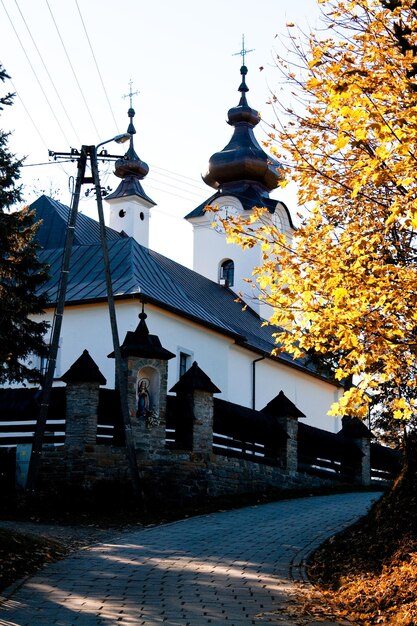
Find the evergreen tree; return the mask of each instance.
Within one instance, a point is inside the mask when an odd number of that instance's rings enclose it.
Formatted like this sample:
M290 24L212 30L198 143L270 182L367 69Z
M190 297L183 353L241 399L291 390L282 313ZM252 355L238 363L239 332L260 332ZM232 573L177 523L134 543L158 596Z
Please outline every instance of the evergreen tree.
M31 364L31 357L41 354L44 350L43 336L49 326L44 322L34 321L31 317L42 313L46 303L46 296L37 295L37 291L47 278L46 268L37 257L38 248L34 238L38 226L34 222L34 213L27 208L16 211L11 211L12 206L21 200L21 188L15 184L20 175L19 171L22 161L15 158L8 148L9 133L0 130L0 383L8 381L22 382L26 379L34 379L40 374ZM12 104L13 94L9 93L0 97L0 110ZM0 64L0 78L3 83L9 77Z

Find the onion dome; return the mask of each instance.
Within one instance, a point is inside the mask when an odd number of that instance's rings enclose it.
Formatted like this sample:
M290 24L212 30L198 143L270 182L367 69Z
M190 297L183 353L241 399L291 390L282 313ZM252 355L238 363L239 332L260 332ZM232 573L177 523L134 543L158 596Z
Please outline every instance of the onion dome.
M115 175L120 178L125 178L126 176L133 175L142 180L148 173L149 169L148 165L139 158L134 149L133 142L133 136L136 132L133 122L133 117L136 115L134 110L131 106L128 111L128 114L130 121L127 132L130 136L130 144L128 150L123 158L116 161L115 166Z
M275 188L282 177L282 169L279 163L266 154L256 140L253 130L260 120L259 113L248 105L246 94L249 90L246 84L247 67L243 64L240 71L243 79L238 90L241 94L239 104L228 111L228 123L234 127L234 133L229 143L221 151L214 154L209 160L208 173L202 178L207 184L223 193L232 192L247 191L248 185L257 187L260 192L266 195Z
M145 178L149 171L149 166L139 158L134 149L133 136L136 132L133 122L133 118L136 114L131 105L128 111L129 121L127 132L130 136L130 143L129 148L123 158L117 160L115 164L115 175L123 180L114 192L106 197L106 201L111 199L136 195L155 205L154 201L150 199L144 191L139 181Z

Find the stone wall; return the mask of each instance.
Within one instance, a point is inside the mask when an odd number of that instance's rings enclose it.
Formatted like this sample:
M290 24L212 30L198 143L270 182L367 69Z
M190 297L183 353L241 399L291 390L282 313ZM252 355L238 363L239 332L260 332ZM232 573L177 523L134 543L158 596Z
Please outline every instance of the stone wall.
M179 392L184 394L177 406L179 425L184 417L183 408L187 405L187 415L183 422L185 433L184 440L189 441L191 450L172 450L167 448L165 441L167 398L167 372L166 361L152 358L128 357L127 364L128 403L132 431L133 449L138 471L138 482L148 502L163 504L175 504L233 494L264 492L269 489L280 490L312 488L335 484L330 480L299 473L297 466L297 444L298 418L290 413L269 418L279 423L288 437L281 436L275 465L213 453L213 421L214 411L213 394L219 391L195 363L193 377L188 388ZM67 385L66 439L63 447L44 447L42 454L41 482L44 488L63 485L88 491L107 483L124 487L132 483L126 448L96 444L98 384L83 383ZM150 422L147 414L139 412L137 390L140 379L146 379L150 394L150 407L157 415L157 421ZM357 444L362 452L362 466L358 468L356 482L363 484L370 475L369 444L358 439ZM262 420L262 415L258 413L255 419Z
M42 452L42 461L40 483L43 488L47 488L65 484L73 487L77 487L89 490L97 483L118 483L122 485L130 482L130 472L125 448L99 445L61 447L55 448L51 447L44 448Z

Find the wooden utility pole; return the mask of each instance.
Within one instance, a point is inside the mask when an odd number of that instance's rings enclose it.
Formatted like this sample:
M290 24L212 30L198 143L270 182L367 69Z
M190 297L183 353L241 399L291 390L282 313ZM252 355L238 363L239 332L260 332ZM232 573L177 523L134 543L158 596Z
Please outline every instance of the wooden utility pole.
M125 435L127 453L135 495L143 496L140 487L139 474L135 455L128 403L126 376L122 363L114 300L102 199L98 167L97 147L82 145L81 152L61 153L51 153L56 158L65 158L78 156L77 176L70 211L66 236L56 307L53 320L47 366L42 393L42 397L39 416L37 421L29 466L26 490L32 493L36 491L40 465L43 440L50 403L63 317L69 273L70 261L82 184L91 182L95 186L105 278L116 371L116 386L119 392ZM92 177L86 177L86 167L88 158L90 158ZM106 155L105 159L112 158L122 158L118 156Z

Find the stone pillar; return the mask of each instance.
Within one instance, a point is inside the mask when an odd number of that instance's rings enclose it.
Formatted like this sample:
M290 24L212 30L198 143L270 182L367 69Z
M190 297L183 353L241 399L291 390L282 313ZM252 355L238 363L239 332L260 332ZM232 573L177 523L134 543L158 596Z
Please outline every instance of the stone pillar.
M344 416L342 419L342 428L341 433L352 440L359 450L361 455L356 464L354 472L354 482L359 485L368 486L371 484L371 464L370 441L372 436L371 432L358 417Z
M370 439L365 437L361 438L353 439L354 443L356 444L363 455L357 467L354 478L356 484L361 485L365 487L371 485L371 475L370 444Z
M214 410L213 397L213 393L208 391L194 390L193 395L193 408L194 418L192 426L192 451L204 454L211 454L213 445L213 414Z
M153 459L161 455L165 449L166 423L166 406L168 366L167 361L176 356L162 346L158 336L150 334L146 322L146 316L142 302L142 311L139 315L140 321L135 331L128 331L121 347L121 353L126 371L128 406L134 448L138 459ZM143 405L138 406L138 388L142 380L144 384L147 398ZM112 353L109 357L115 357Z
M282 427L288 436L286 442L279 450L282 456L284 468L291 474L295 474L298 470L298 419L306 417L295 405L292 401L287 398L281 389L278 395L269 402L261 411L275 417L275 418Z
M66 388L66 423L65 446L70 447L83 447L87 445L95 445L97 432L97 411L99 399L99 385L96 383L69 383Z
M213 393L220 393L220 391L206 374L201 370L195 361L191 366L174 386L171 391L176 393L180 400L179 406L186 407L186 411L187 415L178 415L177 419L185 418L187 422L186 426L192 429L189 437L183 437L191 442L191 446L192 452L204 455L208 455L212 453L213 441L213 426L214 410ZM188 414L190 411L192 418L188 423Z
M73 447L82 448L96 444L97 426L97 412L99 401L99 386L106 384L106 380L101 373L97 365L85 349L82 354L60 379L67 384L66 391L66 429L65 444L67 448Z
M295 474L298 469L298 417L290 416L285 417L283 416L276 416L277 421L282 427L288 436L285 443L279 448L279 460L282 460L283 467L291 474Z

